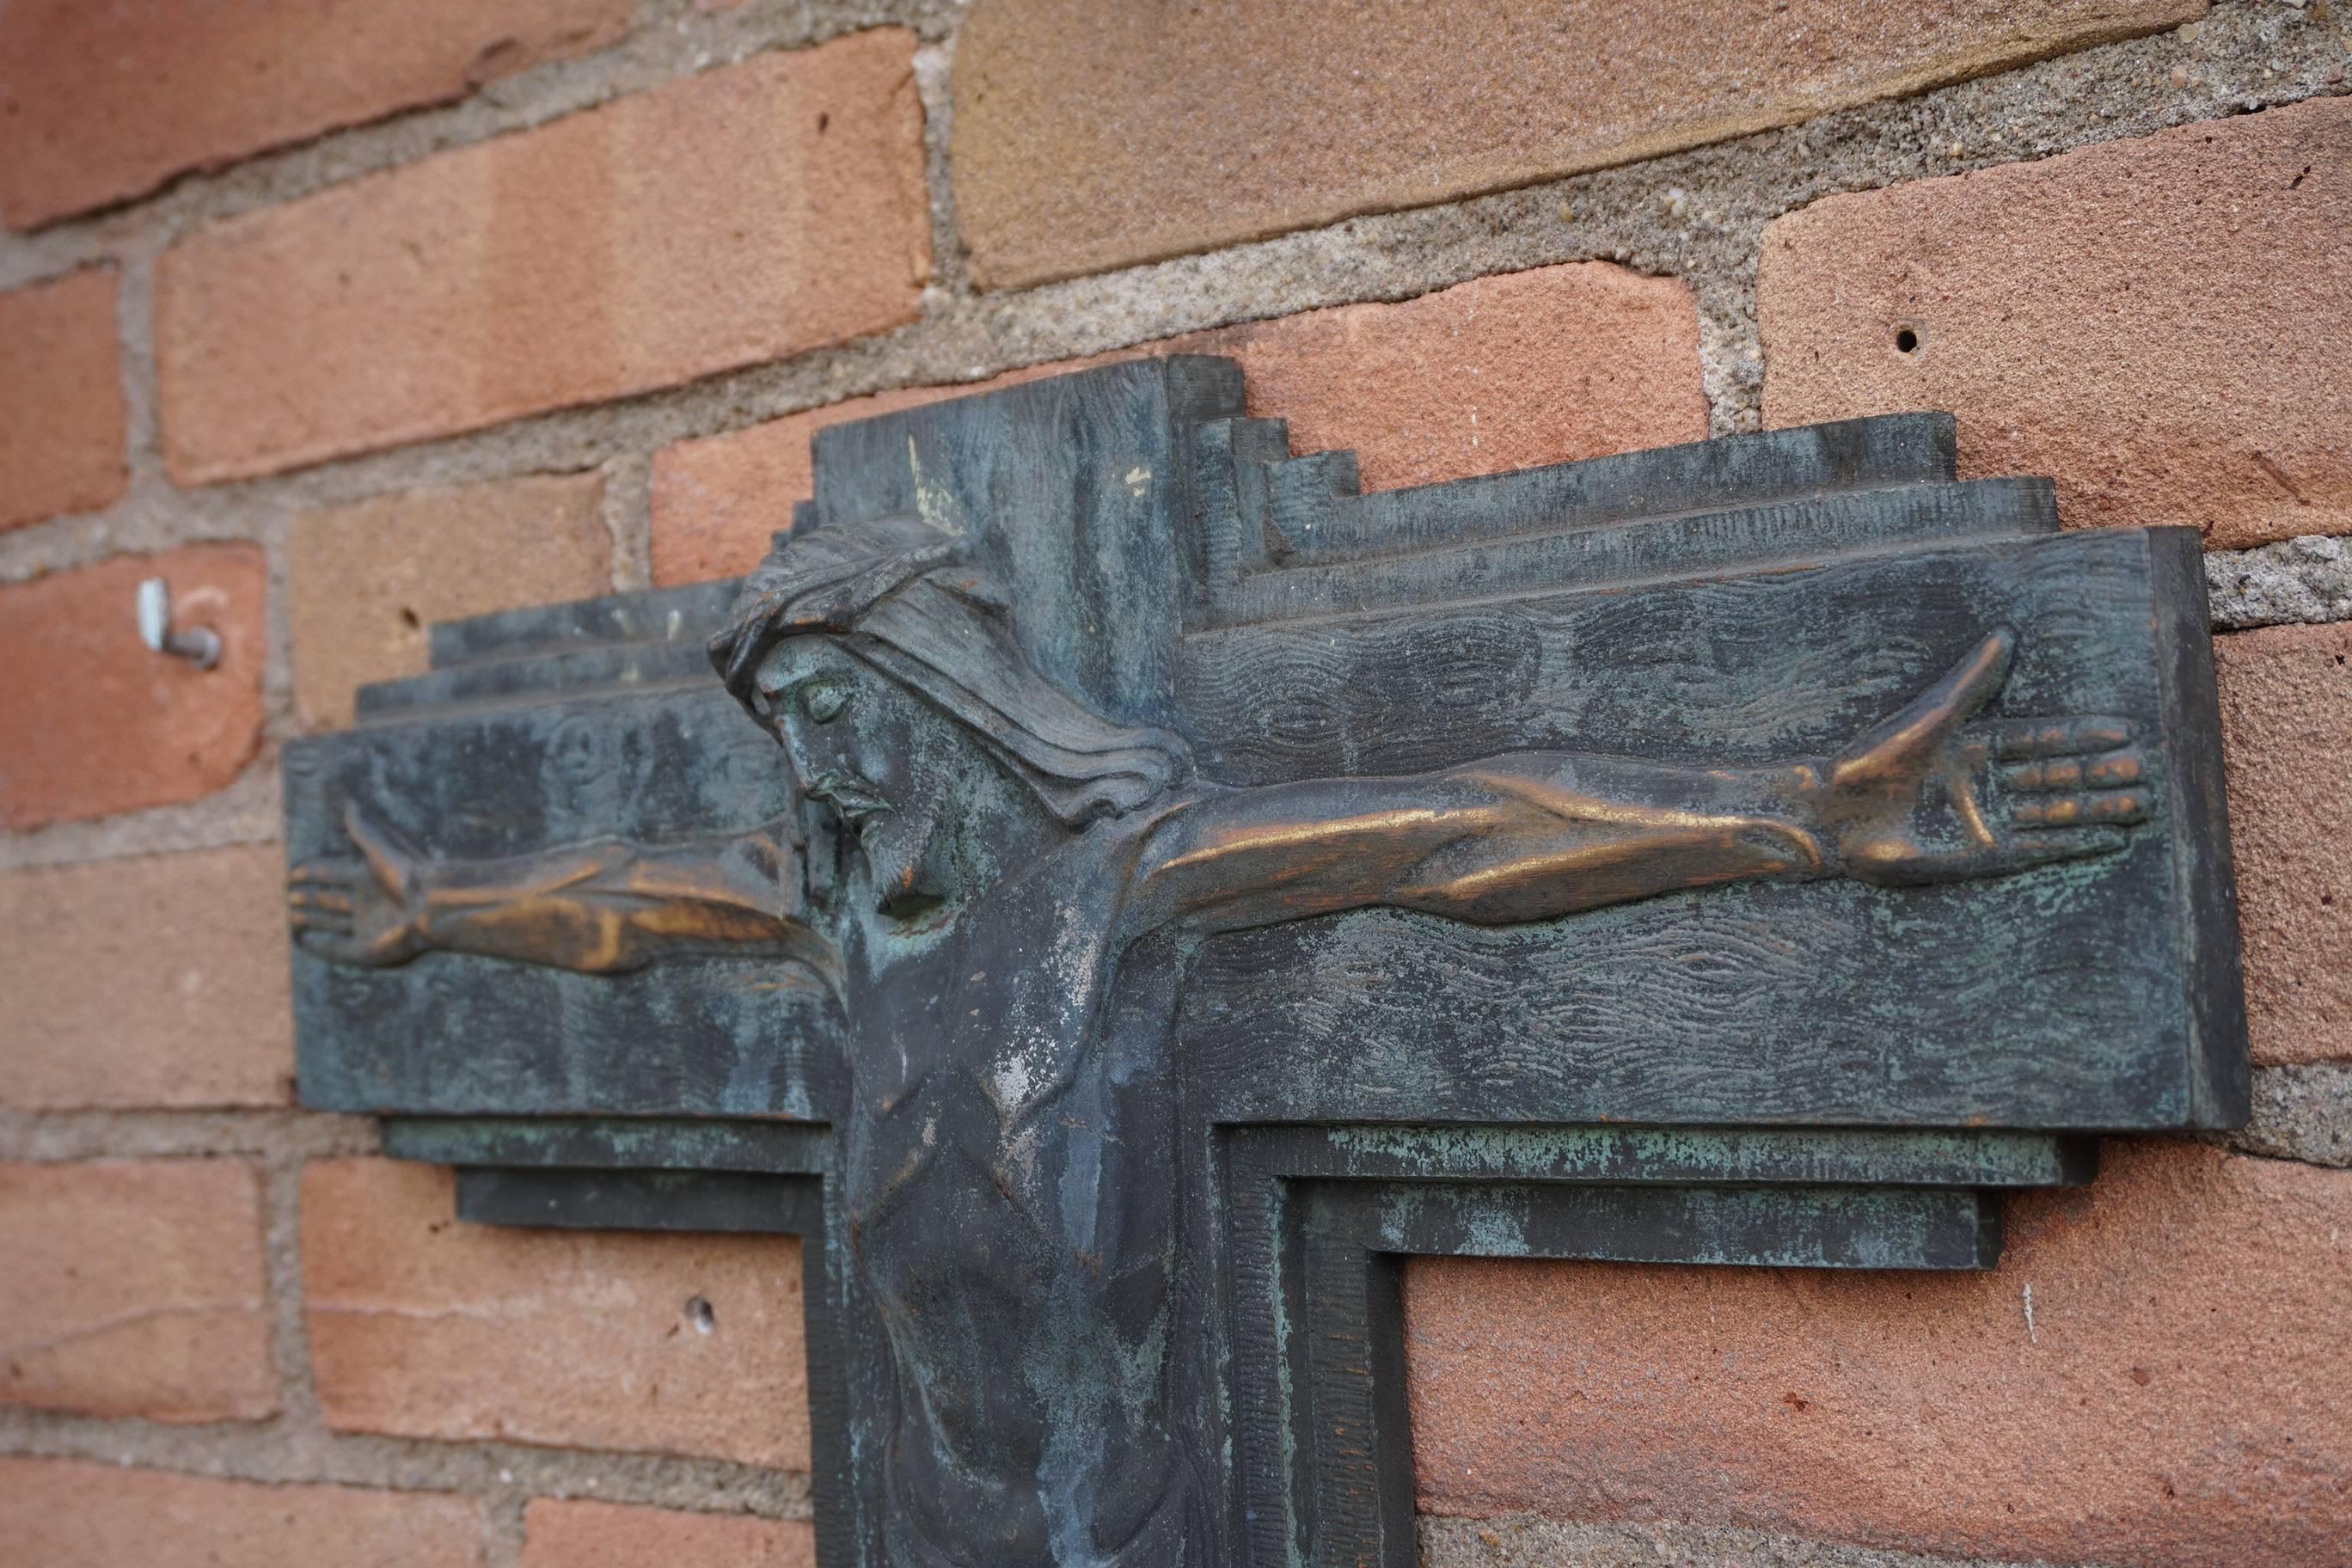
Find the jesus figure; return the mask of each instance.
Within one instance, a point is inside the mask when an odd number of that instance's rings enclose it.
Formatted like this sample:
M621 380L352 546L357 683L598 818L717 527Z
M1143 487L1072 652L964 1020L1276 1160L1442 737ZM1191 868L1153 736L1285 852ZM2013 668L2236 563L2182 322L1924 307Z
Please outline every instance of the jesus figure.
M1182 944L1196 936L1381 905L1486 924L1553 920L1619 903L1742 881L1850 878L1889 886L2003 876L2117 847L2148 809L2142 757L2120 723L2092 718L1972 722L2005 682L2015 637L1992 626L1937 681L1832 755L1730 769L1562 751L1516 751L1425 773L1226 787L1198 775L1180 735L1110 721L1049 681L1022 651L1004 596L957 536L911 516L794 532L749 581L711 655L732 692L781 743L797 777L806 820L743 840L639 846L608 839L483 863L427 862L352 813L359 858L298 867L289 896L307 946L337 962L394 965L436 947L607 974L689 952L768 953L814 973L838 999L849 1024L850 1109L841 1133L849 1262L887 1349L885 1407L857 1419L879 1446L880 1531L893 1568L1202 1568L1221 1506L1212 1457L1191 1453L1173 1418L1202 1334L1177 1291L1176 1068L1170 1056ZM806 889L793 886L786 835L801 839Z
M1183 938L1381 905L1480 923L1544 921L1654 896L1747 880L1850 877L1885 886L1998 876L2115 848L2147 809L2141 758L2120 724L2095 719L1969 723L2003 686L2015 638L1992 626L1938 680L1835 754L1746 769L1685 766L1561 751L1519 751L1412 776L1330 778L1236 789L1199 777L1178 734L1109 721L1046 679L1021 650L1003 595L955 536L913 516L796 532L750 579L711 654L732 691L782 744L813 811L808 842L838 846L803 917L833 942L854 1043L845 1161L850 1259L887 1337L892 1405L881 1415L884 1540L906 1568L1134 1568L1201 1562L1221 1500L1168 1419L1191 1339L1177 1281L1171 1030Z

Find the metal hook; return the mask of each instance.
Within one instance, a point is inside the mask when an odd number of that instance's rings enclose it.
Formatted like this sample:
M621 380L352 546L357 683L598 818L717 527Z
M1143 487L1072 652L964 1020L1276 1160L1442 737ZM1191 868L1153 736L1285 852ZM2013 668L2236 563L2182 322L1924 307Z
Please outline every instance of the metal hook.
M170 592L166 579L150 578L139 584L137 605L140 636L147 648L188 659L199 669L211 669L218 664L222 650L221 637L212 628L199 626L179 631L173 628Z

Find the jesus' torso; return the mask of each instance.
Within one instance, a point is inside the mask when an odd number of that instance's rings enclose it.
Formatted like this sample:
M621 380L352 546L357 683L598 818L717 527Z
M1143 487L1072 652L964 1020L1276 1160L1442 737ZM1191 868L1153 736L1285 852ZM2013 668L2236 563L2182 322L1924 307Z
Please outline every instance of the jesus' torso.
M848 945L856 1032L846 1189L853 1263L887 1335L898 1403L887 1455L890 1551L909 1563L965 1566L946 1542L989 1542L991 1564L1181 1563L1192 1500L1161 1434L1178 1342L1173 1296L1177 1173L1170 1168L1176 1077L1164 1060L1175 1005L1174 964L1152 943L1129 950L1121 921L1146 821L1097 823L980 894L950 928L922 934L859 924Z

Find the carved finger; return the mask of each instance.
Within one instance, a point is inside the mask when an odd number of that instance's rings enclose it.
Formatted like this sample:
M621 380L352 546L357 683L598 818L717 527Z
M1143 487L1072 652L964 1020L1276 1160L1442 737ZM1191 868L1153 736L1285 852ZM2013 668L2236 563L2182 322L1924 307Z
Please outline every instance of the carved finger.
M2006 721L1986 727L1999 758L2011 762L2057 756L2075 756L2116 751L2130 743L2131 728L2126 721L2110 717L2084 716L2055 720Z
M350 915L311 909L297 909L292 912L291 922L298 931L350 935L353 927Z
M2018 836L2007 856L2011 869L2112 853L2127 844L2127 836L2117 826L2090 826L2054 831L2035 832Z
M2015 788L2033 792L2075 791L2083 785L2083 769L2080 761L2071 756L2011 764L2005 770L2008 780Z
M2149 813L2149 801L2144 793L2119 791L2086 797L2084 814L2086 820L2095 823L2130 824L2144 820Z
M1986 731L1991 738L1996 755L2005 760L2038 758L2063 750L2067 733L2066 726L2047 721L2028 720L2007 721L1990 726Z
M289 903L298 908L338 911L349 913L353 907L351 896L345 892L326 890L306 891L298 890L289 895Z
M2117 789L2140 784L2146 773L2144 757L2135 749L2092 756L2075 754L2053 757L2007 765L2001 772L2011 787L2029 792L2065 792Z
M1956 765L1945 769L1942 782L1955 815L1971 841L1980 849L1990 849L1998 841L1985 820L1972 784L1973 769Z
M1997 693L2007 678L2015 645L2015 634L2003 626L1990 634L1931 693L1948 691L1948 704L1954 721L1963 722L1973 717Z
M358 943L347 934L339 934L313 929L298 933L298 942L305 951L329 962L346 963L356 962L362 956L362 951Z
M2073 827L2082 821L2082 801L2077 795L2063 795L2040 800L2021 802L2012 807L2011 823L2019 828Z
M2124 824L2143 821L2148 811L2147 795L2136 791L2112 793L2059 795L2044 799L2021 802L2011 809L2011 824L2021 829L2070 828L2087 824Z
M2007 676L2015 643L2015 635L2005 626L1991 633L1926 692L1849 745L1833 765L1832 781L1842 787L1894 782L1915 774L1921 760L1944 743L1957 726L1967 721L1997 693Z
M2090 787L2101 789L2116 788L2140 783L2145 772L2144 761L2137 751L2124 751L2092 761L2084 770L2084 782Z
M355 805L347 805L345 812L345 830L361 851L376 880L397 898L406 896L408 858L392 836L368 820Z
M347 886L356 881L361 874L361 868L352 861L338 859L304 862L295 867L288 876L290 884L320 884L332 886Z

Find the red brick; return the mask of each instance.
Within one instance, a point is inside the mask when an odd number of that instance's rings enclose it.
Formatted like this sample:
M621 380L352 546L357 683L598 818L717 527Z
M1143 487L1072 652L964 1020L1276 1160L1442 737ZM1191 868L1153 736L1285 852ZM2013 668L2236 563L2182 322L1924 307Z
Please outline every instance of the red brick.
M0 996L8 997L7 1047L0 1052L0 1105L21 1109L282 1105L290 1100L293 1070L282 853L275 843L0 873Z
M158 272L157 351L166 461L176 480L205 483L481 426L543 410L635 393L886 330L911 319L929 263L920 109L912 79L912 34L885 27L799 52L773 53L218 225L167 251Z
M583 1501L535 1500L526 1508L526 1542L520 1561L523 1568L646 1568L653 1563L722 1563L740 1568L815 1568L814 1531L809 1523Z
M461 1497L317 1485L266 1485L61 1460L0 1458L0 1540L8 1542L8 1561L32 1568L478 1568L482 1560L478 1506Z
M301 1237L308 1330L316 1384L329 1425L340 1430L708 1455L791 1470L810 1466L799 1247L797 1238L509 1231L456 1224L447 1172L378 1160L315 1163L303 1174ZM688 1306L707 1302L713 1327L704 1332Z
M1538 7L1521 0L1451 0L1438 23L1418 0L1211 0L1190 5L1102 5L1096 0L982 0L960 27L954 68L953 167L959 226L982 288L1022 285L1217 247L1372 211L1439 202L1652 156L1976 75L2099 41L2171 26L2204 13L2203 0L1945 0L1902 8L1808 0L1728 6L1696 0L1616 0Z
M119 556L85 568L0 587L0 830L9 831L193 800L226 786L256 756L262 738L267 576L262 551L248 545L194 545L151 556ZM215 628L224 643L220 663L209 671L145 647L137 637L136 585L149 576L163 576L171 586L177 625Z
M2067 523L2194 524L2217 549L2352 529L2352 296L2343 261L2352 250L2352 100L2333 99L2085 149L2049 160L1825 199L1766 228L1759 284L1767 423L1779 426L1910 408L1957 412L1964 472L2053 474Z
M188 1423L263 1417L277 1409L277 1382L271 1363L259 1182L254 1170L240 1162L196 1160L0 1167L0 1400L58 1409Z
M973 386L923 387L855 399L719 437L677 444L656 454L653 544L655 578L665 584L727 575L753 566L797 500L811 494L810 436L823 426L1120 359L1175 352L1231 354L1245 366L1252 414L1288 418L1294 449L1356 448L1366 489L1389 489L1701 438L1706 434L1695 302L1686 286L1601 263L1576 263L1483 279L1400 303L1341 307L1181 337L1093 358L1028 367Z
M251 153L413 107L459 99L483 82L543 61L599 47L626 32L634 0L407 0L394 7L365 0L236 0L236 4L110 5L80 0L15 0L0 12L0 110L11 130L0 151L0 216L17 229L152 191L176 173L218 167Z
M1424 1510L1473 1516L1522 1510L1579 1520L1677 1519L1937 1552L2170 1568L2262 1563L2271 1568L2337 1568L2352 1527L2352 1173L2227 1154L2196 1143L2109 1143L2095 1186L2012 1200L2005 1259L1988 1273L1854 1273L1454 1260L1418 1263L1407 1272L1408 1351L1419 1489Z
M126 483L126 420L116 324L116 273L112 268L89 268L0 295L0 530L24 524L54 513L86 510L107 505L122 495Z
M2257 1062L2285 1063L2352 1057L2352 779L2345 766L2352 752L2352 625L2269 628L2215 639L2227 763L2227 788L2252 1047Z
M427 628L432 623L523 605L592 596L611 590L611 539L602 517L603 481L596 474L583 474L400 495L296 517L289 536L289 610L298 712L306 727L349 724L358 685L421 672L427 668Z

